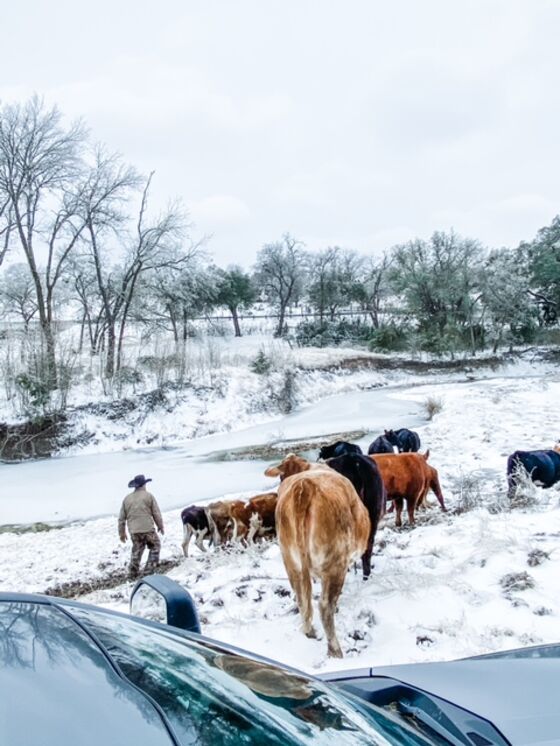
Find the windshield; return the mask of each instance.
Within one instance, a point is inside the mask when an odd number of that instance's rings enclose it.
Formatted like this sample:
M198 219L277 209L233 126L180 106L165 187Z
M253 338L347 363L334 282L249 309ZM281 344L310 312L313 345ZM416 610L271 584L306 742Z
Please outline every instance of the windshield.
M319 743L328 744L427 744L425 740L418 738L375 709L351 702L321 683L276 667L267 663L233 654L215 646L185 638L170 631L147 626L135 620L74 607L71 612L93 631L130 681L146 692L160 705L171 724L181 744L214 745Z
M119 746L130 743L169 746L170 739L161 717L147 699L120 677L100 649L77 623L56 607L44 604L0 602L0 745L5 746L61 746L67 744L86 746Z

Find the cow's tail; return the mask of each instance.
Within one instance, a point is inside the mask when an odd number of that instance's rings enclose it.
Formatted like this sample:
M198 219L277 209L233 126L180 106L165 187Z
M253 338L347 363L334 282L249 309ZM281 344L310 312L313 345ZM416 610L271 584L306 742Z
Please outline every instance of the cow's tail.
M435 495L438 501L443 512L447 512L447 509L445 505L444 499L439 480L439 477L436 471L434 469L429 485L432 491Z
M375 533L378 523L384 512L386 500L386 492L384 484L376 465L372 460L362 457L355 460L360 477L362 489L362 500L369 513L373 533Z
M507 462L507 473L508 497L514 497L518 481L518 473L522 466L522 463L519 457L517 450L509 456Z
M216 524L212 516L210 508L205 508L204 511L206 515L208 523L210 533L212 537L212 542L217 548L221 543L221 538Z
M249 531L247 540L251 544L260 530L262 522L258 513L254 511L251 515L249 523Z
M300 551L300 558L302 565L302 571L311 572L311 560L309 552L309 548L310 522L311 518L310 513L311 501L309 495L309 485L313 490L316 486L311 482L307 483L308 487L306 491L306 480L299 480L294 486L294 506L295 526L296 542L297 546Z

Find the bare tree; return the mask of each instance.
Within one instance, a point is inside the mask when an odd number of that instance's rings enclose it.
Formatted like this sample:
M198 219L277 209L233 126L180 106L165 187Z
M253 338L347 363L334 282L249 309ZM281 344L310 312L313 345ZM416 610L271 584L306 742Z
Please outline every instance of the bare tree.
M381 316L382 304L388 293L387 273L391 263L390 257L385 253L380 259L370 258L366 261L363 279L360 284L359 297L362 306L368 313L375 329L379 329Z
M185 250L182 245L187 226L186 215L178 202L172 203L162 212L151 220L148 216L148 203L149 191L154 172L148 176L143 189L134 236L131 240L121 275L120 287L117 296L119 323L116 363L116 370L120 369L125 330L138 281L142 274L150 271L180 268L198 248L198 245L191 245Z
M113 239L122 239L122 233L126 220L126 213L122 210L127 204L133 190L139 186L140 180L135 170L124 164L119 155L107 153L104 148L97 146L94 155L94 162L80 191L80 214L86 226L83 238L88 247L94 272L95 281L100 298L103 315L103 328L106 333L107 347L105 370L107 377L112 377L115 370L115 360L117 345L117 322L124 300L123 296L122 277L116 279L115 262L111 262L111 253L119 250ZM87 291L78 279L77 291L81 292L82 306L87 300ZM88 310L90 337L92 341L92 317Z
M79 343L79 352L83 350L85 333L87 329L90 352L92 356L99 352L105 330L104 306L98 289L95 268L88 252L74 255L68 265L66 276L71 298L79 304L81 311Z
M54 313L55 291L62 275L63 268L85 227L77 214L77 196L74 188L82 167L80 151L85 139L84 128L78 123L64 129L61 123L61 116L57 108L47 109L39 98L35 97L24 104L5 105L0 111L0 194L11 227L8 231L4 230L4 241L10 240L8 234L13 230L19 240L29 267L36 297L38 316L46 347L48 385L55 389L57 381L54 328Z
M285 316L288 305L298 297L302 289L305 270L305 260L302 243L286 233L280 241L264 245L259 252L255 269L256 283L262 287L268 299L278 311L278 321L275 336L282 336L284 329Z
M23 322L25 331L27 333L30 321L34 318L38 311L33 282L27 266L19 263L9 266L3 273L0 284L0 301L4 315L15 315L20 317Z
M13 223L13 213L11 208L9 196L0 190L0 266L1 266L8 251L10 246L10 240L12 236L14 224Z
M151 324L172 332L175 343L184 345L189 335L189 326L195 317L208 312L216 305L219 291L217 275L213 267L207 268L203 263L204 257L192 251L190 256L178 266L161 269L147 273L143 281L142 296L147 298L141 303L143 312L139 313L135 308L136 313L144 322L148 313Z

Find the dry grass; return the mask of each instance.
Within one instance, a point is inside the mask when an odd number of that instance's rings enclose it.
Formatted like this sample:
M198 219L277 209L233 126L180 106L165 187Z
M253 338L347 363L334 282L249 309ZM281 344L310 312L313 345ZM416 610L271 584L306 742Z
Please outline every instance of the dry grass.
M431 421L435 415L439 413L443 410L444 404L441 398L429 396L420 404L423 410L427 420Z

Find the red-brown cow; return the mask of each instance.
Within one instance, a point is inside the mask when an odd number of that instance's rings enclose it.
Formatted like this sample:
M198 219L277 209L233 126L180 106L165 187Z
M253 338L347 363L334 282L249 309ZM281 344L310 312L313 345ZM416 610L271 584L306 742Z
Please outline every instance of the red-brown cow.
M375 454L370 456L377 464L387 492L387 500L394 500L396 515L395 525L399 528L402 524L402 516L403 500L406 500L409 525L415 525L415 510L421 503L430 488L435 493L443 511L447 511L439 482L437 470L427 463L429 451L424 454L414 453L388 454Z
M303 631L309 637L317 637L312 622L312 576L321 579L322 590L319 604L322 623L327 637L329 656L342 657L342 650L335 632L334 615L349 565L366 551L370 529L369 515L350 481L327 466L317 469L303 459L290 453L283 462L266 470L266 476L280 476L282 480L279 487L276 514L277 533L284 563L303 621Z
M231 532L225 539L234 539L250 542L257 538L267 536L271 538L275 537L275 512L277 500L277 493L272 492L254 496L246 503L236 502L232 504L230 512L232 520Z

